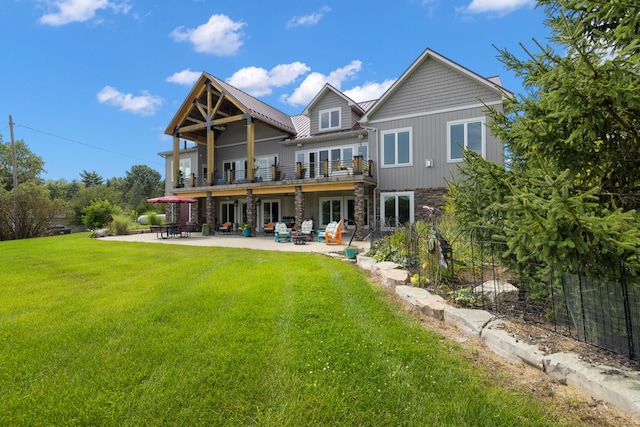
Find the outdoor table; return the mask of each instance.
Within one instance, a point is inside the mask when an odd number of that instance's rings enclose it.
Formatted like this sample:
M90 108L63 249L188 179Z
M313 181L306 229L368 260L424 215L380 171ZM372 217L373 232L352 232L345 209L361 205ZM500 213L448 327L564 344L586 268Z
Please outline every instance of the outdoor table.
M308 235L304 234L297 233L292 236L293 242L294 244L299 245L304 245L308 239Z
M158 238L166 239L170 237L175 237L180 234L179 228L179 224L165 224L161 225L157 225L151 226L151 230L156 232Z

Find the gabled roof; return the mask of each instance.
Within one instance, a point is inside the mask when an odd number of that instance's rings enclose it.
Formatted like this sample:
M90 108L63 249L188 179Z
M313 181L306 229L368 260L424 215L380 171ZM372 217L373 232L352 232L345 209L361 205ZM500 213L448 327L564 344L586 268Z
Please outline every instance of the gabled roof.
M202 107L207 105L207 85L211 84L214 96L213 105L223 96L223 100L213 120L240 114L249 116L291 134L296 133L291 117L279 110L257 99L235 87L203 71L200 77L171 121L165 131L167 135L172 135L176 129L187 126L205 122L206 120L198 106ZM188 136L196 140L206 135L206 130L189 132Z
M359 104L354 101L339 90L335 88L330 84L326 83L325 85L309 104L302 114L309 115L311 110L316 103L321 99L329 92L333 92L345 101L352 109L357 111L361 115L366 112L362 109Z
M490 78L485 78L428 48L413 62L413 63L385 92L378 100L366 113L362 118L361 122L365 123L369 121L370 116L376 112L393 93L407 81L407 80L415 71L419 67L428 59L432 59L437 60L455 70L470 77L480 83L498 92L502 95L504 92L511 93L500 85L499 78L494 77Z
M299 140L309 138L311 137L311 131L310 118L308 114L300 114L291 117L297 134L291 139ZM329 135L335 135L341 133L349 133L354 131L363 129L357 122L351 129L342 129L331 132L325 132L320 136L325 137ZM359 109L366 113L374 104L378 100L370 100L358 103Z
M248 113L255 118L261 118L265 121L269 122L289 132L294 132L295 130L290 116L283 112L246 93L219 79L210 75L209 76L210 78L226 90L228 94L234 98L246 108Z

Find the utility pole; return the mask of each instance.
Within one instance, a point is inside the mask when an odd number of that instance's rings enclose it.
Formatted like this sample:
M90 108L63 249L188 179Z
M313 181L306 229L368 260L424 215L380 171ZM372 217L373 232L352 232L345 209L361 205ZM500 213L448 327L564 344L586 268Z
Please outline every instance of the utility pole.
M13 214L14 222L14 236L16 240L19 238L18 215L18 190L17 167L17 163L13 127L12 117L13 116L9 115L9 121L12 155L13 182L13 193L14 203L13 207L14 215Z

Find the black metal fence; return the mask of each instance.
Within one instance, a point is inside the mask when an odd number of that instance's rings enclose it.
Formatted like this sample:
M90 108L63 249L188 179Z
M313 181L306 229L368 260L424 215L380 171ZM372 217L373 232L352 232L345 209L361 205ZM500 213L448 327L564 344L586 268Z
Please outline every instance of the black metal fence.
M565 271L562 265L546 266L532 264L504 262L499 255L506 249L504 243L491 240L487 231L480 228L466 231L463 235L451 237L452 241L447 241L433 225L424 224L399 228L385 235L378 233L375 247L376 257L384 257L404 265L412 274L412 283L465 306L485 309L500 316L521 318L523 322L535 325L635 360L640 360L640 285L637 274L621 261L595 273L586 267L576 272ZM603 276L602 270L611 272Z

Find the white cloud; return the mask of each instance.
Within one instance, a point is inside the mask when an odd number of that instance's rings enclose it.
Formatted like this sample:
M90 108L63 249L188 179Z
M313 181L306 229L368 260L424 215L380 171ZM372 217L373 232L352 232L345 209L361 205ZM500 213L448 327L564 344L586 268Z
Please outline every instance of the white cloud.
M331 8L325 6L318 11L312 14L304 16L297 16L290 19L285 28L291 28L303 26L314 26L323 18L325 14L331 11Z
M93 19L99 10L110 9L115 13L128 13L131 7L126 1L119 3L113 2L109 0L60 0L54 1L46 0L49 9L53 9L54 12L43 15L39 20L42 24L55 26L59 26L74 22L84 22Z
M227 56L235 54L243 44L241 30L246 24L242 22L235 22L225 15L213 14L206 23L192 29L181 26L174 29L170 34L173 39L178 42L188 41L192 43L195 51L205 53L214 54L220 56Z
M188 68L186 69L175 73L167 78L166 81L172 83L189 86L193 85L198 79L202 73L198 72L192 71Z
M345 95L357 102L360 102L374 100L380 98L385 91L396 81L392 79L388 79L381 83L372 82L368 82L361 86L357 86L351 89L343 91Z
M472 0L468 7L459 9L461 11L472 14L493 12L502 16L521 8L534 5L536 0Z
M287 64L281 64L276 66L269 71L263 68L255 67L246 67L237 71L229 78L226 81L230 84L256 97L268 95L272 94L272 88L284 86L293 82L300 76L311 70L304 63L298 62Z
M130 112L134 114L145 116L153 115L163 102L162 98L151 95L148 91L142 91L142 95L138 96L134 96L131 94L126 94L119 91L115 88L110 86L105 86L97 95L98 100L101 104L105 104L119 107L120 110Z
M327 76L317 72L312 73L307 76L298 88L290 95L282 95L281 101L293 106L307 105L327 82L339 90L345 80L355 75L361 69L362 65L361 61L355 60L346 66L333 71Z

